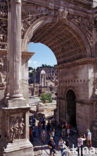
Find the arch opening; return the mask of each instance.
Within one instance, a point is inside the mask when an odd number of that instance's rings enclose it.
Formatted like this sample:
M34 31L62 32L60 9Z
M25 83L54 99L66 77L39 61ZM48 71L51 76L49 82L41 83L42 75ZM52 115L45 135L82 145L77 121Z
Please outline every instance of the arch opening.
M34 68L40 67L40 66L44 65L53 66L57 64L57 60L55 56L53 51L47 46L44 44L40 43L36 43L30 42L29 45L29 47L28 51L31 52L29 51L33 52L32 51L34 52L33 58L32 56L30 60L29 59L29 64L28 65Z
M72 126L76 126L76 96L73 90L68 90L66 95L67 107L67 114L69 121Z
M29 61L29 78L30 92L30 96L38 96L39 99L42 93L46 94L49 93L52 95L52 100L56 95L57 89L58 77L58 73L56 68L55 67L56 63L57 65L57 60L55 56L53 51L47 46L43 44L39 43L31 43L30 41L29 46L29 52L32 51L34 51L34 55L33 56Z

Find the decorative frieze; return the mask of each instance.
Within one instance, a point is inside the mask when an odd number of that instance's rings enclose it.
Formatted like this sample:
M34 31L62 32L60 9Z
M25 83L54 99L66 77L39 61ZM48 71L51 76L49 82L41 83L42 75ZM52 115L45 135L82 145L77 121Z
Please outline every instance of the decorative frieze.
M85 35L87 38L91 46L93 45L93 27L94 29L93 19L91 18L89 19L88 17L84 17L80 15L79 17L79 15L75 15L69 14L68 16L68 20L72 22L76 25L78 26L76 27L79 27L82 32L86 34Z
M25 138L25 122L24 115L19 115L21 116L17 115L14 115L16 116L10 116L9 119L9 138L11 142L12 140L12 142L17 139L21 139Z
M83 59L79 59L71 62L65 63L61 65L56 65L56 68L59 69L64 69L64 68L77 66L87 64L95 64L97 60L96 58L81 58Z

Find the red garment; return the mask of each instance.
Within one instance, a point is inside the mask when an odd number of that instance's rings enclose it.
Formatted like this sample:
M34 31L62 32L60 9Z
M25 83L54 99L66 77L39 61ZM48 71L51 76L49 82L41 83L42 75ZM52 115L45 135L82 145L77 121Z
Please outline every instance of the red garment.
M30 137L32 134L32 128L30 128Z
M70 124L67 124L66 129L70 129Z

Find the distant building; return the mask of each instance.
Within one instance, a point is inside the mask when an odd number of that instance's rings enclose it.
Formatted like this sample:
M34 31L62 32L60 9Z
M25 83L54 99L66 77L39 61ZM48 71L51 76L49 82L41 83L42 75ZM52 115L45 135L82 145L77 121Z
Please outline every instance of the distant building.
M34 74L29 78L30 92L31 95L40 95L41 93L48 92L52 92L50 93L55 94L57 91L58 77L58 73L57 69L54 69L56 68L49 66L51 67L47 66L43 66L45 67L38 67Z

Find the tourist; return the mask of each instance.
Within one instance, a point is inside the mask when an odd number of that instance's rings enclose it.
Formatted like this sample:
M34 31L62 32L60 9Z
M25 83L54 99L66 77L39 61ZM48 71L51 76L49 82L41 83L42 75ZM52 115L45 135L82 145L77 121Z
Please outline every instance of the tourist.
M61 155L64 156L70 156L71 154L69 147L70 146L66 146L66 142L61 138L63 137L61 137L58 144L58 147L61 151ZM67 145L69 145L69 142L67 140Z
M70 144L68 138L66 141L66 145L70 150Z
M66 133L65 124L63 123L61 127L61 133L62 137L65 137Z
M33 116L32 122L32 126L35 127L36 123L35 117Z
M38 131L40 137L42 127L41 122L40 120L38 123Z
M87 144L88 148L90 148L92 143L91 141L92 139L92 135L89 129L87 129L86 140L87 138Z
M68 138L70 134L70 124L68 122L66 125L66 131Z
M58 144L58 147L61 151L61 155L64 156L64 148L65 150L64 145L65 143L63 139L61 137Z
M53 128L52 133L52 137L55 138L55 128Z
M83 138L82 137L80 134L77 141L78 143L78 156L80 156L80 149L81 151L81 156L83 156L83 142L87 139Z
M48 143L48 146L50 150L50 155L48 156L52 156L53 153L53 156L54 156L56 152L55 149L56 145L53 139L53 137L50 137L50 139Z
M44 128L41 133L41 138L43 143L45 143L47 136L46 130Z
M52 137L53 137L52 131L50 131L49 134L49 138Z

